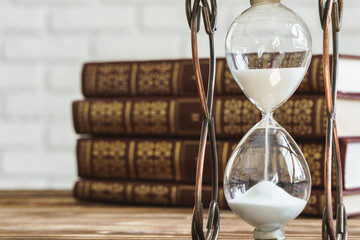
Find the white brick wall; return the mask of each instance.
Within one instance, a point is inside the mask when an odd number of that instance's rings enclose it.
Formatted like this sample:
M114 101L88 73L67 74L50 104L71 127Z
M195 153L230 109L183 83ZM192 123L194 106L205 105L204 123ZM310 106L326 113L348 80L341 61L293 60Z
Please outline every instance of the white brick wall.
M174 58L191 58L190 35L185 15L184 0L15 0L0 0L0 189L23 188L71 188L76 178L75 144L76 136L73 130L71 118L71 102L82 97L80 90L80 75L82 63L86 61L95 61ZM345 0L344 22L341 34L340 53L360 54L360 13L360 0ZM247 0L218 0L218 30L215 35L216 56L224 56L224 41L227 30L232 20L250 5ZM314 52L320 53L322 48L322 34L319 23L317 1L311 0L293 1L282 2L302 16L308 24L313 37ZM204 57L208 55L207 37L203 34L199 34L200 56Z

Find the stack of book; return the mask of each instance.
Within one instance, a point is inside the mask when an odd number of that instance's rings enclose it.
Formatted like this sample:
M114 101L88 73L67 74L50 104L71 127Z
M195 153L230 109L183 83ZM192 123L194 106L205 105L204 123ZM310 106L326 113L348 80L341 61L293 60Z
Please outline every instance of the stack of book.
M84 99L72 102L73 122L76 133L81 134L77 142L77 162L79 179L74 185L74 197L84 200L109 201L126 204L144 204L186 206L194 206L194 189L197 155L202 118L200 104L197 93L192 63L190 59L174 60L105 62L84 63L82 75L82 88ZM312 178L312 194L304 213L318 216L322 213L324 201L323 192L324 181L323 170L326 123L326 104L324 94L322 64L322 55L315 55L304 79L295 93L285 104L275 111L274 117L290 134L296 141L302 150L308 162ZM262 118L260 112L241 92L234 80L227 66L224 58L218 58L216 66L216 80L215 84L214 113L219 163L219 179L221 184L226 164L233 150L244 134ZM349 172L355 173L354 169L347 170L349 154L349 141L360 143L360 138L352 138L339 131L340 140L343 152L345 186L349 186L345 196L360 196L354 189L360 189L360 176L355 174L354 179L348 180ZM211 194L211 178L210 163L205 161L203 194L205 203L209 202ZM221 187L219 193L219 205L226 207L226 202ZM202 60L201 65L205 80L208 70L207 61ZM348 106L347 100L339 100L338 109L342 104ZM350 212L354 214L360 212L360 205ZM342 122L338 120L338 128L342 130ZM356 125L358 137L360 135L360 127ZM360 100L355 100L355 105L360 106ZM205 156L210 156L209 147ZM353 132L352 126L345 126ZM353 158L352 162L359 162Z

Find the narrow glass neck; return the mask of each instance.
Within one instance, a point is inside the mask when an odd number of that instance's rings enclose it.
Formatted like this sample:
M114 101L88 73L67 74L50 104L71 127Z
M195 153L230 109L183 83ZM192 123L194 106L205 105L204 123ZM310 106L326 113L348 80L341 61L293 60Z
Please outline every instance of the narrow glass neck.
M269 3L280 3L280 0L250 0L250 2L252 6L260 4Z
M273 111L269 112L262 112L261 110L262 118L263 119L273 119L273 114L274 112Z

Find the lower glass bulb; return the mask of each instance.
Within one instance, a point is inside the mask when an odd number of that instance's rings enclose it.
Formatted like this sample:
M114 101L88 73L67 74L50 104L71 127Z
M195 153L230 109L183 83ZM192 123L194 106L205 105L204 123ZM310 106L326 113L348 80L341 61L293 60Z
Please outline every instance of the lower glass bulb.
M255 227L255 233L264 233L278 231L283 233L282 226L299 215L305 207L310 196L311 190L311 180L309 168L301 151L295 142L287 132L273 119L271 115L264 115L263 119L250 130L244 137L233 152L227 165L224 176L224 191L226 199L230 208L246 222Z

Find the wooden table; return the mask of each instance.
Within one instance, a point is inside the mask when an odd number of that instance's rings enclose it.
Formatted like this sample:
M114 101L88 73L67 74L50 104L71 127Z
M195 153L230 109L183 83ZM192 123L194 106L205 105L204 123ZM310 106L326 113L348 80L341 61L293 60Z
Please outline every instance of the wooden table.
M70 191L0 191L0 239L190 239L190 226L192 209L188 208L146 207L125 206L79 202L72 198ZM299 218L285 226L286 240L310 240L321 239L321 220L316 218ZM252 227L246 224L230 211L224 210L221 213L221 229L219 239L252 239ZM349 239L360 239L360 218L353 218L348 220L349 230Z

